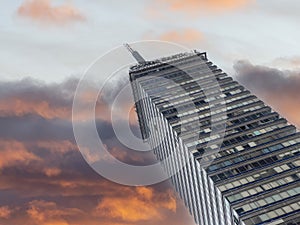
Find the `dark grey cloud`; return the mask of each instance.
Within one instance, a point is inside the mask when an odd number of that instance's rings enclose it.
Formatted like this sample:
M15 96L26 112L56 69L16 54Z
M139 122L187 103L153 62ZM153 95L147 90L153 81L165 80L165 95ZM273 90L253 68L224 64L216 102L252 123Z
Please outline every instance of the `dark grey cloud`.
M38 115L31 114L33 115L26 115L18 117L19 116L4 116L0 117L0 138L19 140L17 141L32 141L55 140L63 140L67 139L70 140L74 140L73 132L72 127L71 121L60 119L46 119Z
M0 82L0 100L4 100L8 98L17 98L24 101L31 101L38 102L42 100L48 102L51 106L55 107L62 106L66 107L67 106L71 106L73 100L73 96L76 89L78 83L78 79L74 78L70 78L61 83L52 83L48 84L44 82L30 78L26 78L18 81L14 81Z
M234 66L234 68L237 73L237 79L243 84L249 88L249 89L257 91L261 93L266 92L286 92L281 94L286 95L291 95L296 97L299 93L300 83L300 71L287 71L289 70L283 71L278 69L262 66L254 65L247 61L238 61Z
M73 98L79 80L75 78L70 78L61 83L51 83L49 84L28 78L18 81L0 82L0 137L23 142L46 141L61 141L68 140L75 144L72 126L71 115ZM132 151L122 144L116 137L110 121L101 118L96 120L96 126L101 139L115 157L130 164L140 165L153 163L153 156L151 152L149 153ZM96 112L104 117L110 117L106 115L111 103L119 90L126 84L125 74L123 73L107 84L106 87L97 104L100 105ZM137 124L132 124L130 129L139 137L139 128ZM93 92L97 91L95 85L88 83L89 91ZM123 122L124 118L120 118L119 122ZM85 98L83 93L83 103L84 104ZM5 112L1 111L1 105ZM7 103L12 104L7 106Z
M286 117L292 122L300 126L300 116L299 118L300 110L300 71L294 70L281 70L264 66L254 65L247 61L239 61L235 63L234 68L237 74L237 80L245 86L251 91L258 96L264 100L275 109L279 111L282 115Z
M34 179L40 179L45 178L45 172L40 168L57 168L60 170L57 176L61 179L71 179L76 180L78 176L85 176L86 179L96 179L97 175L88 165L84 160L77 148L73 134L72 121L64 115L59 114L53 118L44 117L39 110L28 110L24 113L20 114L13 112L19 108L12 106L9 111L4 112L0 110L0 141L5 140L6 145L11 144L14 149L14 142L23 147L27 152L31 153L43 160L38 162L33 160L22 164L13 163L9 166L5 166L2 170L2 178L11 178L14 174L16 179L13 179L12 183L18 183L21 175L24 182L24 187L29 178ZM47 102L51 107L48 109L54 111L60 108L67 109L71 112L73 98L78 82L76 78L71 78L61 83L51 83L49 84L28 78L18 81L0 82L0 104L4 105L9 100L17 99L21 102L20 107L25 107L30 103L34 104L41 102ZM154 158L152 153L139 152L133 151L119 142L109 121L97 119L96 125L100 138L107 147L111 154L120 160L133 165L146 165L154 163ZM116 95L116 89L120 86L124 86L125 80L120 79L107 86L107 91L104 97L108 100ZM138 125L132 125L131 127L135 134L139 135L139 129ZM41 183L42 189L54 186L52 192L57 187L53 184L48 187L46 182L45 184ZM95 87L91 84L91 90L94 91ZM108 107L104 103L102 107ZM112 93L107 92L111 89Z

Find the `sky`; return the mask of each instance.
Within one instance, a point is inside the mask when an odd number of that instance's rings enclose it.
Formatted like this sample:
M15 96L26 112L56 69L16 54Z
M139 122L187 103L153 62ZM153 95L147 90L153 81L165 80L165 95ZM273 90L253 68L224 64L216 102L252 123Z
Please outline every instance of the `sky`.
M0 11L0 225L95 225L133 225L180 224L195 225L177 194L168 181L145 187L131 187L114 183L102 177L91 169L80 153L75 141L72 128L72 102L77 84L84 71L100 56L115 47L123 44L143 40L158 40L175 42L189 48L207 52L209 59L248 88L252 92L265 101L293 124L300 126L299 112L300 106L299 96L300 84L300 42L299 19L300 3L295 0L135 0L128 1L79 0L1 0ZM103 132L107 147L116 158L137 165L149 163L150 159L123 147L113 135L112 126L103 98L97 102L97 128ZM83 92L81 118L88 119L84 106L90 93ZM98 91L91 83L90 92ZM138 125L133 121L133 129L138 130Z

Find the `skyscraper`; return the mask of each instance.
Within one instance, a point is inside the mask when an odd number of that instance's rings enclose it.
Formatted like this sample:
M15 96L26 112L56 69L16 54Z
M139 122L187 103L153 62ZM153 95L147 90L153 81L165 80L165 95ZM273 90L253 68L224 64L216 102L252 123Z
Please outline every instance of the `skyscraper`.
M164 169L171 174L171 181L197 223L201 225L243 225L262 224L277 225L281 224L290 225L300 224L300 188L299 184L300 174L299 168L300 136L295 127L291 125L262 101L208 60L206 53L193 51L178 54L156 60L146 61L139 55L139 64L131 67L129 72L142 136L153 148L158 160L163 161L171 155L178 153L173 149L181 149L182 153L170 160L163 163ZM219 126L226 125L225 133L221 135L222 128L213 135L214 129ZM154 117L157 123L153 126L150 122ZM212 122L212 117L218 118ZM179 171L173 174L169 171Z

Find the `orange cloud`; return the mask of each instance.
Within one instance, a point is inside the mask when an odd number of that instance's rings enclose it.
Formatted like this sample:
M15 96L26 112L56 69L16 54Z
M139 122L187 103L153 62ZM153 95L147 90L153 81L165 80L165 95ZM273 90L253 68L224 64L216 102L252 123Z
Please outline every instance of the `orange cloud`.
M119 197L107 197L102 200L98 205L96 209L96 213L105 217L122 220L121 221L130 223L133 222L139 222L156 219L157 220L161 220L164 218L162 209L169 210L175 213L176 209L176 200L171 192L163 193L154 193L152 189L147 187L139 187L134 190L127 196Z
M8 135L7 139L15 137L19 140L5 139L0 139L0 169L5 168L2 172L0 182L0 192L9 191L17 194L10 199L12 204L19 204L17 209L13 211L13 217L4 207L0 213L0 217L9 217L6 224L55 225L80 225L84 224L95 225L137 225L142 223L153 224L170 222L169 216L173 216L177 219L171 219L174 225L182 224L185 219L174 213L177 209L176 199L173 192L163 186L150 188L146 187L126 187L109 182L96 174L85 162L72 138L69 134L53 138L48 136L48 131L54 129L47 126L43 126L32 133L36 137L32 139L18 135ZM21 121L37 117L23 116L29 114L39 115L43 117L42 121L61 121L54 118L62 119L62 123L70 119L73 94L68 85L50 85L31 82L15 83L3 83L1 87L0 106L0 118L5 120L6 116L9 120L15 116ZM121 160L145 162L138 155L125 153L119 146L108 149L112 154ZM106 106L99 100L97 109L99 117L108 118L109 113ZM124 106L130 114L131 124L136 123L135 113L130 104L124 102ZM90 92L82 93L81 100L83 106L90 98L91 93L95 90L91 88ZM16 123L16 130L26 128L25 132L29 132L27 125ZM127 118L128 114L121 110L117 116L121 119ZM82 112L82 119L87 118L84 106ZM2 129L4 133L11 128L8 122L8 127ZM22 204L19 202L26 202L29 198L31 202ZM109 129L104 132L110 133Z
M20 96L18 97L9 97L5 99L0 99L0 114L6 116L16 116L20 117L29 114L33 114L38 115L46 119L53 119L57 118L71 120L72 118L72 104L61 105L57 104L57 105L50 102L45 99L25 99ZM89 119L88 114L86 111L86 107L83 103L80 113L76 119L76 120L80 120ZM100 116L107 118L106 114L100 114ZM101 105L97 107L102 111Z
M119 147L113 147L109 149L107 149L112 156L119 160L124 162L128 162L129 163L128 161L133 162L142 163L146 163L147 159L147 157L142 153L131 151L132 150L123 149Z
M37 156L26 149L24 144L20 142L14 141L12 141L0 140L0 169L6 167L10 167L16 165L23 164L27 164L33 161L40 161L41 159Z
M145 199L147 200L151 200L153 197L153 189L151 188L144 187L141 187L137 188L137 193Z
M13 97L15 98L2 99L0 102L0 111L2 115L11 115L22 116L27 114L32 113L36 114L42 117L47 119L60 118L71 118L71 111L70 107L65 106L61 106L59 107L53 106L48 102L46 100L36 101L31 101L19 98Z
M88 90L77 95L79 102L79 110L72 116L72 108L74 93L77 86L71 83L77 84L78 80L69 80L61 84L46 84L33 81L25 81L6 83L0 84L1 88L5 89L3 94L0 97L0 116L15 116L20 117L32 114L37 115L46 119L57 119L57 118L71 121L72 119L76 121L87 121L95 117L98 119L106 121L111 121L111 106L100 97L98 98L96 103L95 114L87 106L89 102L94 101L99 91L92 85L90 85ZM130 125L137 125L137 119L136 114L133 108L133 103L125 102L123 105L118 107L118 111L115 113L116 119L125 120L129 120ZM71 85L68 86L69 82Z
M297 99L299 97L293 96L292 96L288 89L287 89L285 94L278 94L278 92L265 92L261 91L259 94L263 97L266 102L273 106L276 111L280 113L283 117L287 118L289 122L295 125L299 128L300 128L300 119L299 115L300 103Z
M64 5L56 6L52 5L51 0L25 0L22 5L18 8L18 15L23 16L21 17L29 18L35 21L46 23L59 24L64 24L77 21L81 21L85 20L85 17L80 13L78 9L77 9L69 3Z
M43 225L69 225L69 223L63 219L64 217L69 216L73 216L82 214L82 211L76 208L66 208L60 209L55 202L50 202L43 200L35 200L28 203L29 207L27 211L27 213L31 219L32 219L34 224Z
M53 119L58 118L62 119L71 120L72 119L72 104L61 105L57 105L53 104L45 99L36 99L32 100L28 99L22 99L22 96L18 97L9 98L4 99L0 99L0 114L6 116L16 116L20 117L29 114L33 114L38 115L46 119ZM96 119L101 119L106 121L110 121L111 117L111 113L108 107L99 101L96 106ZM82 107L80 108L80 112L76 114L76 117L73 117L74 120L81 121L92 119L90 118L95 115L91 115L90 111L87 110L86 104L82 101ZM132 112L130 115L131 123L135 123L134 122L136 118L135 118ZM129 111L131 109L125 109ZM123 115L121 118L126 116Z
M9 219L13 211L14 210L12 210L7 206L4 206L0 207L0 219Z
M72 151L76 151L78 150L78 146L72 142L68 140L63 140L59 141L39 141L26 143L27 146L30 147L37 147L43 149L45 149L53 153L58 154L56 153L63 154Z
M36 200L30 202L24 206L20 205L16 216L22 216L26 213L27 217L17 218L21 222L16 222L7 208L0 209L0 217L8 217L8 224L24 224L24 221L31 225L62 225L99 224L99 220L103 225L137 225L146 222L149 224L155 224L169 220L168 216L172 215L176 217L177 206L176 199L173 192L165 187L158 188L142 187L127 187L111 183L95 175L84 162L80 163L76 160L76 166L69 168L68 163L70 154L77 157L81 155L63 150L63 146L67 146L68 149L73 147L67 143L61 143L49 150L43 161L33 165L22 167L22 173L20 174L16 171L11 174L8 170L1 174L0 185L0 190L10 190L17 193L16 199L22 199L22 197ZM18 151L18 149L26 150L26 148L36 152L35 150L44 151L45 147L52 148L53 142L33 143L6 143L6 148L2 142L0 149L8 149L12 147ZM58 161L56 165L64 165L60 168L50 164L53 160ZM18 161L9 165L14 166ZM96 200L91 202L91 197ZM52 156L60 156L56 159ZM75 162L73 157L71 164ZM40 176L45 173L48 176ZM175 224L181 224L177 220ZM66 157L62 158L64 152ZM42 151L40 155L45 155ZM70 201L65 203L65 199ZM60 202L56 202L58 198ZM10 199L14 202L15 199ZM97 201L98 198L102 200Z
M191 29L183 29L185 30L171 31L167 32L163 34L162 34L158 37L160 40L173 42L180 43L189 44L193 44L195 43L203 40L203 34L197 30Z
M191 14L201 14L208 11L211 12L218 12L226 10L230 10L245 6L246 5L253 0L156 0L163 3L167 5L168 9L171 11L177 11L186 13Z
M50 177L59 176L57 175L61 174L62 171L58 168L46 168L45 167L44 172L46 175L46 176Z

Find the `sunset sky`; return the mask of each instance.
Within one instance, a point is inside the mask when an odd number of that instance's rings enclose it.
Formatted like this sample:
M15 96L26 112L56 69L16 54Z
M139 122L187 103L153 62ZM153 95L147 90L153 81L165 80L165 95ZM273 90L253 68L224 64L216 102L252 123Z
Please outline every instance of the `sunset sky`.
M175 42L191 48L207 52L210 59L278 111L292 123L300 128L300 33L299 29L300 5L298 0L133 0L129 1L115 0L106 1L102 0L2 0L0 7L0 225L155 225L159 224L174 225L195 225L168 181L148 187L130 187L119 185L105 179L93 171L85 161L78 150L72 130L72 102L76 86L81 75L95 59L111 49L124 43L142 40L159 40ZM100 101L97 107L97 125L104 133L108 143L117 143L112 133L111 123L105 116L107 108ZM119 159L138 164L149 160L141 158L139 154L131 153L117 144L109 150ZM83 108L82 117L86 114ZM81 96L84 102L86 96Z

